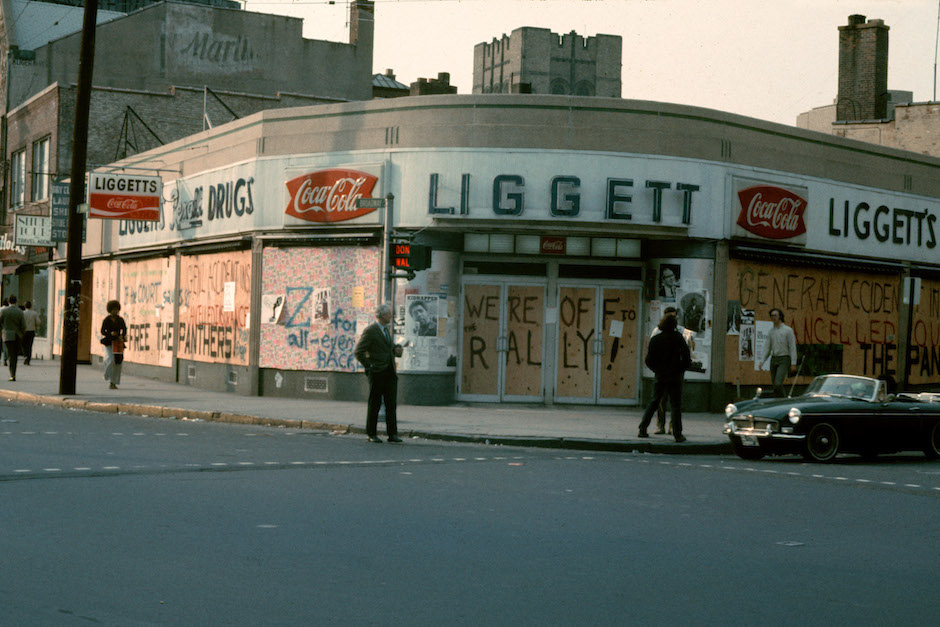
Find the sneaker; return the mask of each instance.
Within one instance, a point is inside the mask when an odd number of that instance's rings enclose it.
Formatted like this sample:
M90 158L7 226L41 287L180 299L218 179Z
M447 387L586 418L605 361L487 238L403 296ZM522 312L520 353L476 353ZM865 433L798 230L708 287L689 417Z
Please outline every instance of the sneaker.
M686 438L680 434L675 436L675 442L680 443L681 443L686 441Z
M401 443L402 441L399 437L395 436L389 436L387 440L392 443Z
M659 435L664 434L666 433L664 429L663 428L659 428L653 433Z
M9 381L14 381L16 380L15 376L10 376L9 379Z
M638 433L638 437L641 438L648 438L649 436L648 432L644 430L640 430Z
M110 383L109 388L110 389L118 389L118 386L114 383Z

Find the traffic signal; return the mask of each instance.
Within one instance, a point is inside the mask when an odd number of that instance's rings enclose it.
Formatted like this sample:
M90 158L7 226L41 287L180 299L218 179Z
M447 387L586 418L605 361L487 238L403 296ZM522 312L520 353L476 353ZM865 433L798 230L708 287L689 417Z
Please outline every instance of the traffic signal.
M393 269L408 271L414 271L425 270L431 266L431 247L423 244L416 244L409 242L393 242L391 245L391 265Z

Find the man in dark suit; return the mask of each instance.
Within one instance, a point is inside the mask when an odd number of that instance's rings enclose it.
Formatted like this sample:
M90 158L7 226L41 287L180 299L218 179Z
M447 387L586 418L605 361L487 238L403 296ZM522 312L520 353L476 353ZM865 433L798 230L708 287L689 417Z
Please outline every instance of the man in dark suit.
M386 428L389 442L401 442L397 435L397 377L394 360L402 355L403 347L394 345L389 327L392 320L392 306L384 302L375 311L376 320L363 331L356 345L354 352L356 359L364 366L369 382L369 392L366 427L368 440L375 443L382 442L377 436L377 424L380 404L384 402L386 413Z
M676 442L683 442L687 439L682 434L681 409L682 385L684 373L691 365L691 357L689 347L682 335L677 329L678 324L675 316L665 315L659 324L661 332L650 339L645 363L656 375L653 398L644 413L639 428L638 436L642 438L648 437L647 429L655 412L664 396L668 395L670 399L672 422L672 432Z
M0 328L2 328L2 337L9 361L10 382L16 380L17 361L20 350L20 344L25 332L25 320L23 312L17 305L17 298L12 294L9 298L9 306L3 308L0 312Z

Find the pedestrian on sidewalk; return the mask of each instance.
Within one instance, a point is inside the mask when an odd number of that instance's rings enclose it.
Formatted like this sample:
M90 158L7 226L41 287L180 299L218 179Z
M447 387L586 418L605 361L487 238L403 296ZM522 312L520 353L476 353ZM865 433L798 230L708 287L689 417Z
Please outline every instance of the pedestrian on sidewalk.
M6 344L0 339L0 347L2 347L3 365L6 366L8 365L8 354ZM4 298L0 307L0 314L2 314L2 311L9 306L9 302L8 298Z
M665 315L659 323L660 333L650 339L648 352L644 363L655 373L654 395L643 415L639 428L638 436L642 438L649 437L647 430L652 418L663 398L668 395L670 399L672 433L676 442L683 442L687 439L682 435L681 402L684 372L691 366L691 354L687 343L677 329L678 323L675 316Z
M653 433L658 434L666 434L665 418L667 401L667 397L664 395L657 409L657 430ZM689 346L690 350L694 350L695 345L693 332L687 329L681 325L677 325L677 330L683 337ZM677 310L674 306L669 306L664 309L664 315L677 318ZM654 337L662 331L658 324L652 332L650 338Z
M795 335L791 327L784 323L784 313L778 308L773 308L769 313L774 326L770 329L761 363L761 367L770 358L770 371L774 396L781 398L786 396L784 382L787 374L794 375L797 369L797 352Z
M33 310L31 301L26 301L24 310L25 332L23 342L24 365L30 366L34 340L37 330L38 314Z
M2 329L2 337L5 350L5 356L9 364L10 381L16 381L17 363L22 339L25 333L25 323L23 311L16 305L17 299L15 295L11 295L8 300L9 304L0 311L0 329Z
M377 436L377 427L380 404L384 402L386 429L389 442L402 442L397 433L397 379L395 359L403 354L403 348L394 344L389 326L392 321L392 306L384 302L375 309L376 320L363 331L354 349L355 358L364 366L369 383L366 428L368 440L375 443L383 442Z
M102 321L101 330L102 342L106 350L106 357L104 379L110 382L109 389L117 389L120 383L124 349L127 337L127 327L125 321L119 314L121 306L118 300L111 300L105 305L109 315Z

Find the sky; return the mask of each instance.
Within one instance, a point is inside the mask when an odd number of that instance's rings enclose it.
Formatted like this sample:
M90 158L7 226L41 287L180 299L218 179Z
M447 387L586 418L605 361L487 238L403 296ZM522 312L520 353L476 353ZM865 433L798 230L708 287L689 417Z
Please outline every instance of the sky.
M376 0L374 74L391 68L404 85L448 71L460 94L472 93L472 50L477 43L489 42L524 26L547 28L560 35L574 30L580 35L612 34L622 36L622 98L700 106L794 126L799 113L833 103L837 91L838 27L846 24L851 13L882 20L890 27L888 89L913 91L914 102L935 100L936 50L939 0ZM244 3L245 10L303 17L303 33L306 38L348 42L348 4L343 0L250 0Z

